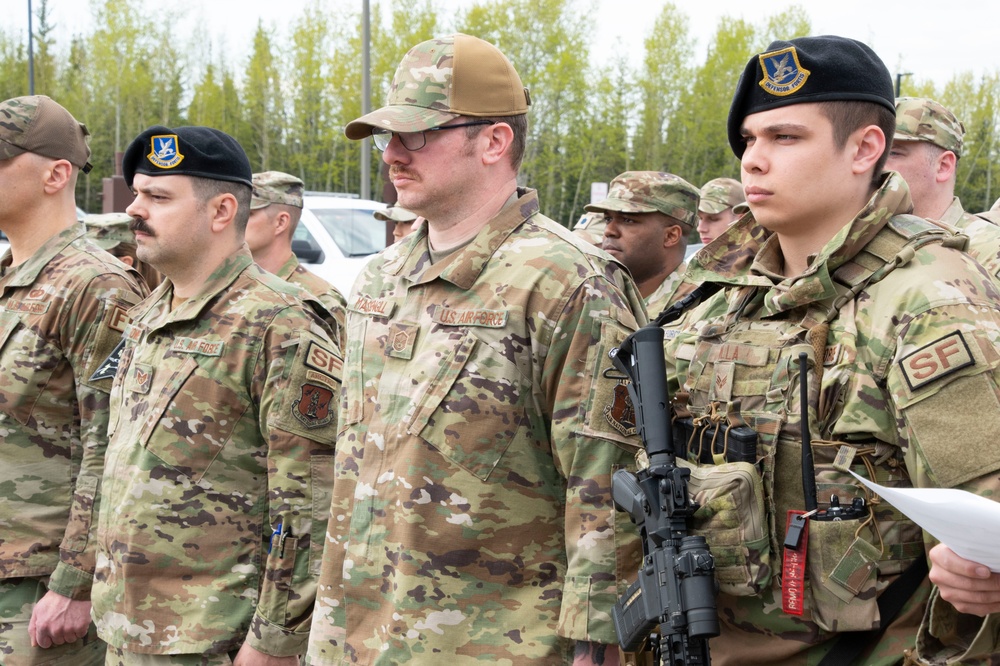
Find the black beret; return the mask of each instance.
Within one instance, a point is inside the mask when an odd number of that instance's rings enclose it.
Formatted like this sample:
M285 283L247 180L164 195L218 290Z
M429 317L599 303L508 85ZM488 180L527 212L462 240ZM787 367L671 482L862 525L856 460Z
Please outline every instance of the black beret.
M766 51L751 58L739 80L728 117L728 139L734 153L741 158L745 149L740 131L744 118L751 114L793 104L826 101L867 101L880 104L895 114L895 99L892 78L886 66L870 47L856 40L835 36L815 36L772 42Z
M134 175L139 173L151 176L170 175L183 175L242 183L252 188L252 169L245 151L235 139L222 131L210 127L188 126L171 129L161 126L153 126L140 133L130 144L123 155L122 172L127 185L131 188Z

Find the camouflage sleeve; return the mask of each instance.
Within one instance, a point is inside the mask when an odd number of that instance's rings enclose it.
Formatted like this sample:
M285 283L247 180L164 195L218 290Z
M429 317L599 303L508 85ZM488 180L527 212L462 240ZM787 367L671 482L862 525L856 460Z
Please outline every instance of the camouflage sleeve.
M59 594L76 599L89 599L95 563L95 536L100 497L99 490L108 438L110 380L91 381L91 377L116 346L127 322L127 310L141 300L140 288L119 275L105 274L90 281L66 300L72 304L60 324L68 361L72 367L79 413L81 460L73 491L68 523L60 547L60 561L50 578L48 587Z
M641 546L628 517L615 511L611 495L611 475L615 469L634 466L634 456L640 446L624 384L607 371L612 367L607 353L638 326L642 317L640 304L604 278L587 280L570 298L555 326L542 379L543 394L551 398L552 422L550 435L557 468L566 480L564 527L567 564L558 634L574 640L611 644L618 643L609 612L619 594L627 585L627 578L635 573Z
M1000 498L1000 453L994 441L1000 430L1000 314L989 308L974 309L964 305L939 307L916 318L908 325L887 376L887 385L902 419L906 450L906 465L914 486L957 488L995 499ZM926 611L917 642L921 664L971 663L1000 652L1000 617L993 615L983 618L959 613L951 605L937 597L936 589ZM937 542L925 533L927 551ZM956 455L956 444L960 445L960 455Z
M273 531L258 604L247 637L247 642L259 651L275 656L297 655L305 653L318 581L333 480L333 459L342 372L342 359L339 347L332 342L329 331L300 313L286 317L268 330L266 368L260 391L260 427L267 449L269 523Z

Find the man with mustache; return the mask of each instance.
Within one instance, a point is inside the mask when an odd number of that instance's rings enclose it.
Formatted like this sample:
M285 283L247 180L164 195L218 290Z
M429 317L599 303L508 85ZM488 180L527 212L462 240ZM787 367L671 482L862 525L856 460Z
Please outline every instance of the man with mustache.
M607 352L643 321L641 301L624 268L540 213L537 194L516 184L527 131L528 93L509 60L491 43L458 33L413 46L397 69L386 106L347 125L345 133L351 140L371 136L387 164L400 204L428 221L373 259L356 281L348 311L344 393L331 514L308 657L312 664L462 664L483 662L547 665L617 663L619 655L609 609L638 566L639 544L628 518L614 509L610 493L612 470L632 464L639 444L624 386L604 371L611 367Z
M671 340L667 370L681 386L683 407L695 423L710 424L725 434L733 425L756 432L755 461L699 466L691 493L704 502L692 526L706 537L715 557L721 635L711 640L712 662L717 665L962 664L994 663L999 650L998 614L980 618L948 603L927 580L927 554L934 542L920 527L872 494L851 473L888 486L958 488L996 499L1000 490L1000 456L994 440L1000 425L1000 293L950 230L913 215L907 182L884 167L896 123L892 77L879 56L861 42L832 35L777 41L749 60L736 88L728 119L729 143L739 159L749 212L688 263L688 280L722 288L701 310L700 321ZM732 487L740 503L704 497L712 487Z
M585 211L604 213L606 223L602 248L626 266L637 285L649 318L655 318L672 300L683 279L687 236L695 227L698 218L699 190L683 179L672 174L653 171L630 171L613 178L606 200L585 206Z
M108 644L108 665L158 664L216 666L295 665L305 649L328 510L341 364L340 351L325 320L326 310L308 293L256 266L244 238L250 212L252 171L243 148L231 136L209 127L152 127L139 134L123 153L122 176L137 196L129 208L139 259L157 268L165 279L145 301L133 308L111 394L114 407L104 480L108 501L102 504L92 609L99 634Z
M63 107L46 96L24 96L0 102L0 227L9 238L10 248L0 261L0 526L0 662L6 664L73 664L79 666L104 663L104 644L98 640L90 618L91 585L96 553L96 511L101 501L100 483L106 450L111 377L99 369L117 344L128 321L127 311L147 293L138 276L85 237L85 228L76 220L75 189L80 174L90 171L89 131Z

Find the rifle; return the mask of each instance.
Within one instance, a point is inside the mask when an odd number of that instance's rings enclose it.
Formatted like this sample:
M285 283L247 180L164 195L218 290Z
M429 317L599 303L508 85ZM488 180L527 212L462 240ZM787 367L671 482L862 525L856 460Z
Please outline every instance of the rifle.
M663 346L663 324L677 318L686 309L718 289L720 285L708 283L702 286L662 313L655 321L632 334L610 353L613 364L630 380L628 391L634 408L636 426L649 460L649 467L636 473L618 469L612 476L612 496L617 509L628 513L639 529L643 545L643 558L636 580L617 601L613 609L613 620L622 649L629 652L637 650L658 625L659 632L654 648L661 665L710 665L708 639L720 634L715 598L717 591L714 560L703 536L688 535L688 524L697 507L688 494L690 470L676 466Z

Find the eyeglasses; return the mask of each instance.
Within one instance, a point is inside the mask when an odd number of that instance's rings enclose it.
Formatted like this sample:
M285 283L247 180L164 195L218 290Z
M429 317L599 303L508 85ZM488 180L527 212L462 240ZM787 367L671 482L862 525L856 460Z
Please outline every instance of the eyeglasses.
M459 124L439 126L416 132L394 132L381 128L373 128L371 135L376 148L381 151L385 151L394 135L398 137L403 147L410 152L419 150L426 145L426 133L473 126L488 125L496 124L495 121L485 120L479 120Z

